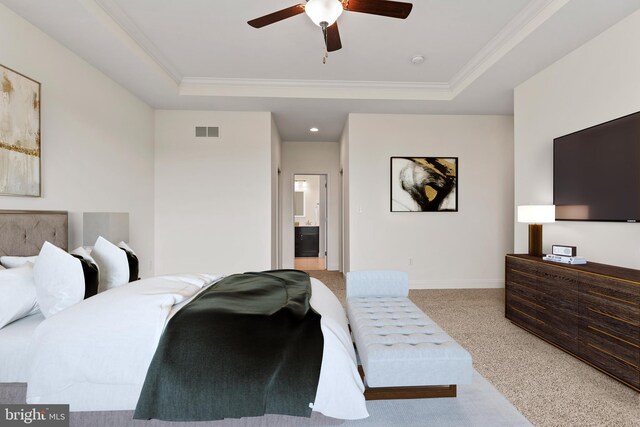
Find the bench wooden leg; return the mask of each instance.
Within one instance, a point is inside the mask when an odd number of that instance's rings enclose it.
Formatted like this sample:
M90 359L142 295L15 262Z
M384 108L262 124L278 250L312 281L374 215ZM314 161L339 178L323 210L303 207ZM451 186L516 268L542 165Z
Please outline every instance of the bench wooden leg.
M445 397L457 397L457 387L454 383L453 385L421 386L391 387L365 387L364 395L366 400L381 400L404 399L438 398ZM364 372L361 366L357 366L361 377L364 382Z

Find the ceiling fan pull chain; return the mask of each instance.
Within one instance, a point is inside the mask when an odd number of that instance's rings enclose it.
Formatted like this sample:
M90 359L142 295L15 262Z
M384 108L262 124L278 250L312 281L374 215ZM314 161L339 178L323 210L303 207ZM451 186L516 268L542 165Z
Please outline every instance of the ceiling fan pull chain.
M328 26L327 27L327 22L321 22L320 26L321 26L323 34L324 42L325 46L323 58L323 64L326 64L326 61L328 57L328 34L327 30Z

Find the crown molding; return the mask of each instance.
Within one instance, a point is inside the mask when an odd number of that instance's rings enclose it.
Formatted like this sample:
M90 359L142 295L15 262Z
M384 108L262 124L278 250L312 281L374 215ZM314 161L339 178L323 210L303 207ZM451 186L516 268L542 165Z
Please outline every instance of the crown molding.
M452 95L448 83L393 82L318 80L288 80L266 79L202 78L184 77L180 85L179 94L191 96L222 96L245 97L301 98L336 99L371 99L394 100L452 100Z
M115 26L120 27L115 32L122 32L126 33L127 39L127 44L133 43L137 46L136 53L140 56L146 57L145 59L150 60L158 67L176 84L180 84L183 77L176 67L161 52L122 9L115 0L81 0L86 4L92 4L98 7L109 17L102 21L108 21L107 26L113 28Z
M458 95L521 42L567 4L571 0L532 0L492 39L466 64L453 77L449 82L454 98Z
M562 8L571 0L532 0L494 37L455 74L449 82L373 82L351 81L296 80L189 77L182 76L177 67L169 61L121 8L116 0L79 0L95 14L101 17L106 26L131 47L133 52L147 62L152 62L160 72L177 84L180 95L187 96L267 97L274 98L361 99L396 100L453 100L476 80Z

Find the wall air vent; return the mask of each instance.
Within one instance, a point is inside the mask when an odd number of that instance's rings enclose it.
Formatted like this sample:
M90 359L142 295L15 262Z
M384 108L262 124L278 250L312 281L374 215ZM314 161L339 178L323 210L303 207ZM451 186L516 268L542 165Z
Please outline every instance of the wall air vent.
M196 126L195 129L195 136L198 137L203 137L218 138L219 136L219 127L214 127Z

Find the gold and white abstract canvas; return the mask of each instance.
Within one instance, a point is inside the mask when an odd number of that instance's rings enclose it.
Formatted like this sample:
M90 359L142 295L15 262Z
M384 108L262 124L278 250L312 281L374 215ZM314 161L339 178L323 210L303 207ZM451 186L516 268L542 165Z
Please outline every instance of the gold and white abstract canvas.
M0 195L40 196L40 83L26 77L0 64Z
M457 186L458 182L458 157L391 157L391 212L458 212Z

